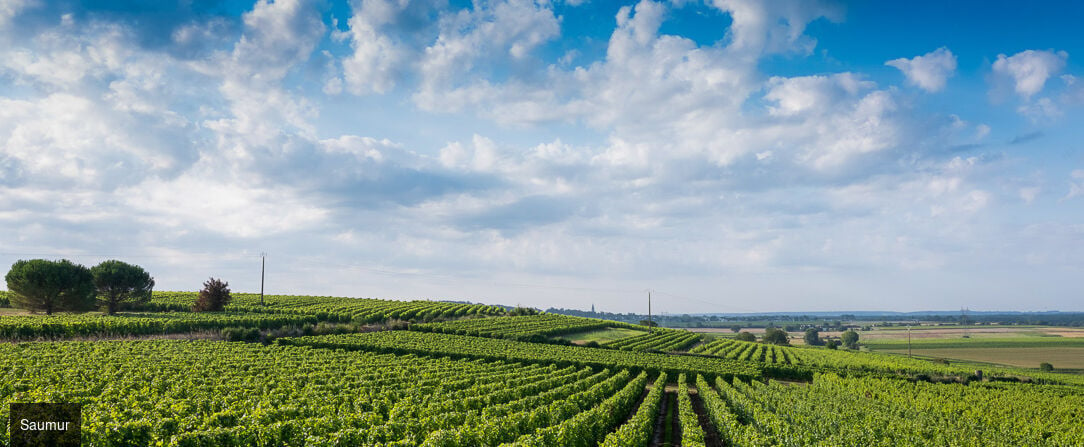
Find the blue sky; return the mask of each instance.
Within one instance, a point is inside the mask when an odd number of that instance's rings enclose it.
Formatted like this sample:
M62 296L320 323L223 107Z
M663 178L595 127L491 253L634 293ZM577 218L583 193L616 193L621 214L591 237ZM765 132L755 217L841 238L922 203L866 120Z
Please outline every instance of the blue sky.
M654 310L669 313L852 310L1081 310L1084 233L1084 37L1079 31L1084 6L1071 2L845 2L720 0L659 2L547 1L303 1L67 2L0 0L0 265L31 257L68 258L90 265L114 257L146 266L162 290L194 290L209 276L221 277L239 291L258 290L260 252L268 252L268 292L414 299L419 298L643 312L644 290L657 290Z

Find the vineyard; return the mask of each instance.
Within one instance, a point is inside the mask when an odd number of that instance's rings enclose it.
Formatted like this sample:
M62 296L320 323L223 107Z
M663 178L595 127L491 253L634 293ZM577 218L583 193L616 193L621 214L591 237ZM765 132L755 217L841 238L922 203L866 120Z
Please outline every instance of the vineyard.
M508 316L502 307L423 301L404 302L326 297L272 296L260 307L257 296L239 294L226 312L193 313L179 310L193 299L193 293L160 292L137 314L0 315L0 385L0 414L7 416L9 402L70 402L83 404L82 434L85 445L238 446L657 446L956 445L1053 446L1084 445L1084 381L1079 376L1005 368L988 368L981 380L972 369L897 356L823 348L779 346L725 339L699 344L699 334L665 328L643 333L636 325L550 314ZM372 332L288 337L254 343L201 340L25 341L113 335L138 336L243 327L263 329L342 322L344 327L393 322L364 328ZM557 344L551 337L610 328L629 334L598 347Z
M430 301L401 301L357 298L306 296L269 295L264 297L265 305L261 307L259 295L235 293L226 310L239 312L284 313L316 316L321 321L337 322L378 323L390 320L425 321L473 316L503 315L506 310L497 306ZM190 310L196 296L194 292L155 292L150 302L139 306L137 310L157 312L185 312Z
M762 372L756 365L720 359L710 359L692 356L673 356L662 354L531 343L499 339L408 331L387 331L361 334L331 335L312 337L287 338L276 340L279 344L337 349L360 350L387 353L411 354L525 362L535 362L598 367L613 367L658 372L703 374L726 377L759 378Z
M930 376L946 378L965 378L973 376L975 371L971 368L938 364L929 361L898 356L818 348L777 346L729 339L719 339L693 348L689 353L707 355L743 362L754 362L766 364L765 368L772 368L767 365L788 365L792 370L805 371L810 374L833 371L852 374L867 374L883 376L901 376L905 377ZM1084 384L1084 380L1079 376L1052 375L1011 368L985 369L986 376L994 378L1007 378L1028 377L1054 382Z
M542 314L538 315L512 316L503 317L467 319L438 323L416 324L410 329L428 332L526 340L535 337L547 337L610 327L636 327L633 325L611 321L552 314Z
M617 340L604 344L605 347L625 350L640 351L657 351L662 352L679 351L687 348L698 342L702 336L687 331L667 329L657 329L650 333L632 337Z
M49 317L20 315L12 316L0 316L0 339L23 340L99 336L103 337L182 333L215 330L231 327L245 327L261 329L269 329L318 323L319 319L315 316L299 314L270 314L227 312L223 313L174 313L103 315L92 314L54 315Z

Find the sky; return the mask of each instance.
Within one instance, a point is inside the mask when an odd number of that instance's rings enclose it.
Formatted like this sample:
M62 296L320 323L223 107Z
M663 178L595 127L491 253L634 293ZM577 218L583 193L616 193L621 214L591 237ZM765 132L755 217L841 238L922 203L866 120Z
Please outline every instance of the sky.
M68 259L90 266L110 258L144 266L156 279L156 290L198 290L208 277L222 278L236 291L259 292L261 253L266 253L266 293L450 300L645 313L650 289L653 313L873 310L1084 310L1084 43L1082 2L690 0L624 2L592 0L463 0L93 1L0 0L0 266L29 258Z

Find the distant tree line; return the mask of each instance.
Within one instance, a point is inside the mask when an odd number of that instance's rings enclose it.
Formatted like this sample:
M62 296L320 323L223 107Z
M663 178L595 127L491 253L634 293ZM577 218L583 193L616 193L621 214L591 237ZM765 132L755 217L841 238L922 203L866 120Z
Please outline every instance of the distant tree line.
M1021 325L1084 326L1084 313L1056 312L1044 312L1042 313L969 313L965 318L958 314L886 315L862 315L848 314L815 316L811 315L691 315L687 314L675 315L653 315L652 320L658 322L661 326L674 327L726 327L753 328L782 327L790 332L800 332L812 327L822 331L842 331L870 327L846 323L856 321L879 322L876 326L896 326L918 321L951 324L962 323L980 325L998 324L1003 325ZM647 314L631 313L593 312L575 309L549 308L545 312L567 315L620 321L634 324L647 319Z

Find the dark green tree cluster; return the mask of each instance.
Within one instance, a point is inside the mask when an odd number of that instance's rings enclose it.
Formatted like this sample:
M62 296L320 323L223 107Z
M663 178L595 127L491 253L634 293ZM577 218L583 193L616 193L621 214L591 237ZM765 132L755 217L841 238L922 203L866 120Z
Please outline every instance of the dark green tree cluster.
M805 344L811 346L819 346L824 344L824 341L820 338L819 331L815 328L809 328L805 330L804 339Z
M843 345L849 349L858 349L858 344L859 334L852 330L847 330L841 334L841 338Z
M150 300L155 283L153 278L141 267L116 260L107 260L90 269L93 276L93 281L98 294L98 305L111 315L115 314L123 305L144 303Z
M41 259L15 261L5 278L9 292L9 298L11 306L34 311L44 311L48 316L58 311L89 311L98 307L113 315L125 304L149 301L154 284L153 278L141 267L114 260L105 261L91 269L68 260L52 261Z
M764 343L780 345L789 345L789 338L786 331L772 327L766 329L763 339Z
M735 338L740 341L752 342L756 342L756 336L749 332L739 332Z

